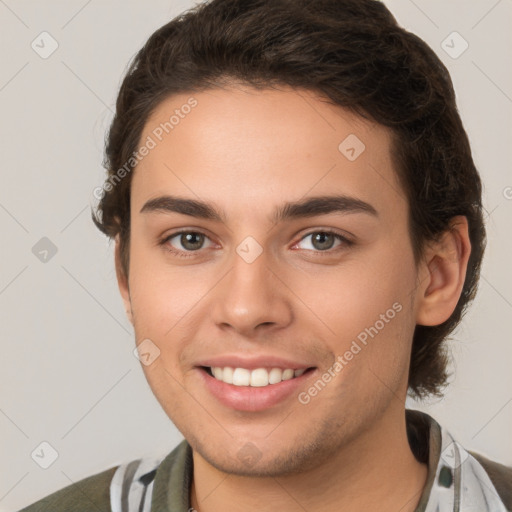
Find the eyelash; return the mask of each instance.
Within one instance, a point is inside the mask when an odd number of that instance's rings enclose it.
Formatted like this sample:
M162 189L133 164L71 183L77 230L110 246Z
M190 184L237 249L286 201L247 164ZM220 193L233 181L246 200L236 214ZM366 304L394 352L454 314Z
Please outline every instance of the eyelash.
M194 257L194 254L200 251L200 249L195 251L180 251L168 244L169 241L179 235L186 234L199 234L203 235L207 238L209 238L207 235L199 231L182 230L169 235L159 242L159 245L163 246L165 250L181 258L187 258ZM354 242L342 235L334 231L327 229L323 230L315 230L305 234L297 243L299 243L309 236L320 233L332 235L343 243L347 247L354 245ZM316 250L312 252L319 254L333 255L331 254L336 251L336 248L323 251ZM305 250L311 251L309 248Z

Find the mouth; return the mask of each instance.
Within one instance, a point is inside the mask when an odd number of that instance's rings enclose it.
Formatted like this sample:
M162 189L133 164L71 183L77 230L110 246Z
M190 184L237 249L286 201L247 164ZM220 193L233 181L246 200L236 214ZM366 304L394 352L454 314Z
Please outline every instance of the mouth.
M235 368L228 366L224 367L214 366L201 366L200 368L204 371L211 377L223 383L241 387L262 387L273 386L284 381L295 379L310 371L314 370L314 367L293 369L295 368L277 368L279 367L249 369L240 367Z
M266 411L283 404L293 405L293 400L298 400L298 395L302 389L306 387L309 379L313 378L317 371L317 367L294 367L262 366L249 368L230 366L216 366L202 365L196 367L201 384L206 393L223 406L231 410L250 412Z

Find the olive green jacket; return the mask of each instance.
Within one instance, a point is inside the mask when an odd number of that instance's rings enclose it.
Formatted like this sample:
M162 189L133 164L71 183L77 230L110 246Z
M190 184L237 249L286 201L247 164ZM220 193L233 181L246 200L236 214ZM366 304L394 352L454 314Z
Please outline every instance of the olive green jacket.
M191 512L189 493L193 472L192 449L186 441L182 441L171 453L157 461L148 463L142 459L108 469L62 489L25 508L21 512ZM427 482L415 512L428 512L437 510L464 511L468 507L479 512L491 512L512 511L512 468L490 460L478 454L466 451L430 415L414 410L406 410L408 433L411 448L419 460L428 464Z

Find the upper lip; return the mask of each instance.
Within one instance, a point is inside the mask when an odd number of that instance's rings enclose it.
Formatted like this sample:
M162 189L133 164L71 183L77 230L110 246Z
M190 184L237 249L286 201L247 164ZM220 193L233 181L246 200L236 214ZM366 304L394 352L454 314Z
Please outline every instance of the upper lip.
M305 369L313 367L314 365L295 360L287 359L276 356L268 355L262 355L249 357L238 355L220 355L199 361L195 366L212 367L221 367L244 368L250 370L261 368L301 369Z

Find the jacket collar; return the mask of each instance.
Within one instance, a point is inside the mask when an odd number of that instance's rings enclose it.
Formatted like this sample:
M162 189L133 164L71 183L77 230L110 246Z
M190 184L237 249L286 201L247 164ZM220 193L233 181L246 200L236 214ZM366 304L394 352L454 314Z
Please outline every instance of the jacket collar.
M406 409L407 432L412 451L419 460L428 464L427 480L415 512L458 512L462 510L484 512L507 512L505 507L485 470L477 460L456 441L450 433L428 414L417 410ZM193 466L192 449L185 439L160 463L154 479L151 506L152 511L190 512L189 494L193 476Z

